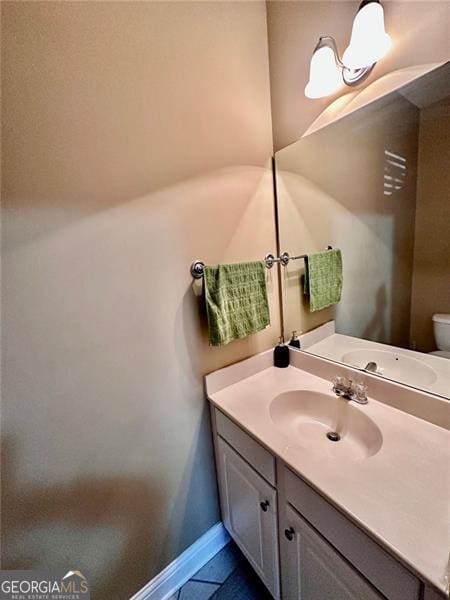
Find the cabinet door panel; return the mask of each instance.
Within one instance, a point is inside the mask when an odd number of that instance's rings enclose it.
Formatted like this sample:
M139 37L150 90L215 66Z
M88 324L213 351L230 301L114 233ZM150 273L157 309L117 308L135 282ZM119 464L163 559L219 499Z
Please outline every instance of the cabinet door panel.
M341 557L339 553L308 525L297 512L288 505L286 511L286 528L290 533L291 540L287 539L283 531L281 548L282 556L283 586L283 600L323 600L327 599L340 600L381 600L385 598L373 589L371 585Z
M340 554L346 558L350 564L379 590L383 595L391 600L420 600L420 581L400 563L389 554L378 544L300 478L285 467L280 479L284 479L287 502L300 513L305 520L328 541L330 545L338 550Z
M274 597L279 599L279 580L278 557L276 499L276 491L241 458L226 442L218 438L217 443L220 490L224 524L231 535Z

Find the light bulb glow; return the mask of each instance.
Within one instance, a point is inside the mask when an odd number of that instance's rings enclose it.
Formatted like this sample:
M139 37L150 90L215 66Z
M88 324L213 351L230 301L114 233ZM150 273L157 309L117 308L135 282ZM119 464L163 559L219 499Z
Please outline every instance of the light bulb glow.
M386 54L391 45L391 37L386 33L384 23L384 10L380 3L374 1L367 4L360 9L356 15L353 24L350 43L343 55L343 62L345 66L351 69L358 69L370 66L375 63Z
M340 69L336 63L336 59L333 50L328 46L322 46L315 51L311 59L309 81L305 88L305 96L312 99L326 96L331 94L341 87L343 83Z

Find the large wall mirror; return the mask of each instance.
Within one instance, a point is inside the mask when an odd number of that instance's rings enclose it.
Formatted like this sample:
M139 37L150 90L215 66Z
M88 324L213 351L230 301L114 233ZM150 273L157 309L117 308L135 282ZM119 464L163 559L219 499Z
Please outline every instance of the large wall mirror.
M282 270L284 329L286 337L293 330L312 333L302 337L302 350L362 369L369 367L376 374L450 398L450 68L448 64L431 67L394 91L378 94L375 100L365 102L356 110L343 110L344 116L319 120L315 130L275 154L280 250L296 256L332 247L341 249L343 265L343 285L341 301L335 306L314 312L310 312L308 297L303 294L304 260L291 260Z

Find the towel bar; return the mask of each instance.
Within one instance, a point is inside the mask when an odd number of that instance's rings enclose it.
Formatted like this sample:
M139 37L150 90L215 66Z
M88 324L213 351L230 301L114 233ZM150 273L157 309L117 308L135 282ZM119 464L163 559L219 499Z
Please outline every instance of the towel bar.
M290 260L295 260L302 259L306 258L306 254L295 256L290 256L288 252L285 252L280 255L282 256L276 257L270 253L264 257L264 261L267 268L272 268L274 264L279 262L283 266L287 266ZM191 265L190 270L191 274L194 279L199 279L203 276L205 263L199 260L195 260ZM329 250L333 248L329 245L327 248Z
M197 260L191 264L190 271L193 278L198 279L203 278L205 262ZM281 258L276 258L273 254L269 253L264 257L264 261L267 268L272 268L275 263L281 261Z
M280 261L283 266L286 266L289 262L291 260L305 259L307 256L307 254L304 254L296 256L290 256L288 252L283 252L280 257ZM333 250L332 246L328 245L326 249L327 250Z

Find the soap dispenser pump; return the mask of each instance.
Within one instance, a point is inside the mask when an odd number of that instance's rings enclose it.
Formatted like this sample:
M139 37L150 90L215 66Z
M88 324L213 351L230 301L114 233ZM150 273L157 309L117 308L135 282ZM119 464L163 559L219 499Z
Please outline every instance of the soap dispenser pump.
M285 368L289 366L289 350L288 346L284 344L283 336L280 336L279 344L275 347L274 352L274 366L280 368Z
M301 348L300 341L297 335L297 331L295 329L292 333L292 337L289 343L289 346L294 347L299 349Z

